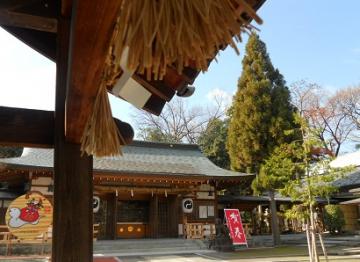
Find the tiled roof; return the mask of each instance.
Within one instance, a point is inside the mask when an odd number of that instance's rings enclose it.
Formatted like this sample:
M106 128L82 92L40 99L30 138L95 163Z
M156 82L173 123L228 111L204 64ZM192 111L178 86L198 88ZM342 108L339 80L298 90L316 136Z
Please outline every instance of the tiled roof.
M260 196L242 195L224 195L218 197L218 202L221 203L242 203L249 202L262 203L266 203L270 202L270 197L264 195ZM295 202L299 202L297 201L293 201L290 197L286 197L279 195L281 194L276 193L275 196L275 201L280 203L281 202L286 203ZM318 197L316 199L317 204L318 203L327 203L328 201L327 199ZM330 202L333 203L337 202L336 200L332 199L331 198Z
M342 188L351 188L360 187L360 169L359 166L356 170L350 173L345 175L346 176L342 178L335 181L334 184L336 186Z
M356 170L347 174L342 178L335 181L334 185L344 190L353 188L358 187L360 186L360 150L354 152L345 154L341 156L339 156L334 160L330 163L330 166L335 168L339 168L351 166L355 166Z
M152 174L175 175L212 176L217 177L242 176L250 176L247 174L225 170L217 166L204 156L197 145L179 144L157 143L139 141L135 141L130 145L122 147L123 156L116 157L94 158L94 171L99 172L111 172L121 174ZM21 157L1 159L0 163L21 166L40 168L53 168L53 149L26 149Z

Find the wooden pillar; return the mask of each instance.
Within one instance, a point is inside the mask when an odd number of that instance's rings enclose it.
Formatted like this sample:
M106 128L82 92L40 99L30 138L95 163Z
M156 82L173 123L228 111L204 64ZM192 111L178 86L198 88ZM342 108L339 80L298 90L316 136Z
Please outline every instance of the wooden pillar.
M178 235L178 221L179 213L178 215L179 207L179 200L177 196L175 195L170 195L168 199L168 222L169 228L168 233L169 231L169 237L177 237Z
M68 86L68 79L70 70L68 58L71 51L69 50L70 42L70 18L59 17L58 22L57 61L56 88L55 123L54 162L54 205L52 259L53 262L87 262L92 261L93 233L92 225L93 221L92 204L93 191L92 170L92 157L86 156L81 156L80 145L76 144L72 144L65 141L65 103Z
M214 220L215 224L216 224L219 217L218 201L217 189L216 188L215 183L213 184L214 188L214 193L213 191L214 197Z
M149 224L150 228L149 233L150 231L150 237L153 238L157 238L158 236L158 224L159 220L158 213L158 201L159 203L158 195L154 194L150 201Z
M107 215L106 232L106 239L116 239L117 237L116 227L117 219L117 198L115 193L114 193L110 195L107 201L107 212L106 217Z

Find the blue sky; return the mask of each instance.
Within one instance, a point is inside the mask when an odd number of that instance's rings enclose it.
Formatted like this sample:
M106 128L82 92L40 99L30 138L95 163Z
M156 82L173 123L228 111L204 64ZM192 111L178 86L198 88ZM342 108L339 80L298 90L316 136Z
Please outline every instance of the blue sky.
M360 1L356 0L339 1L333 0L268 0L258 12L264 21L264 25L258 26L261 39L267 44L267 48L273 63L284 76L288 84L303 79L318 83L331 91L360 83L360 17L358 13L360 9ZM0 29L0 105L54 110L55 65L51 62L15 39ZM220 92L230 97L236 90L237 80L241 73L241 65L242 55L238 57L232 49L228 48L218 56L218 62L213 62L207 72L199 76L195 82L196 90L195 94L187 100L190 105L211 103L211 94ZM132 123L131 115L134 111L133 107L116 98L111 98L113 113L116 117ZM244 43L238 44L242 54L246 40L244 36Z

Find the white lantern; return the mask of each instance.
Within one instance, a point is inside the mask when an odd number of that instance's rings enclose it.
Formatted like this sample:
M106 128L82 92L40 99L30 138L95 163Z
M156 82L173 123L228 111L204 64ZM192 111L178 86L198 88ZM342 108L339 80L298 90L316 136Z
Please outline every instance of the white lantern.
M186 198L182 200L182 208L184 213L192 213L193 209L193 200L190 198Z
M99 211L100 205L100 198L97 196L93 196L93 213L97 213Z

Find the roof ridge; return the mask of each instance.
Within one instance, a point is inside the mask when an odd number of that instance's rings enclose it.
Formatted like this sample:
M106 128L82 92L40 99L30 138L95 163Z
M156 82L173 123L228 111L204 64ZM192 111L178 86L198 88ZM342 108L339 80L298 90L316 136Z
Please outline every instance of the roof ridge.
M160 142L146 141L140 140L135 140L130 144L125 146L128 147L135 146L139 147L156 148L160 148L181 149L194 150L201 151L200 148L197 144L178 143Z

